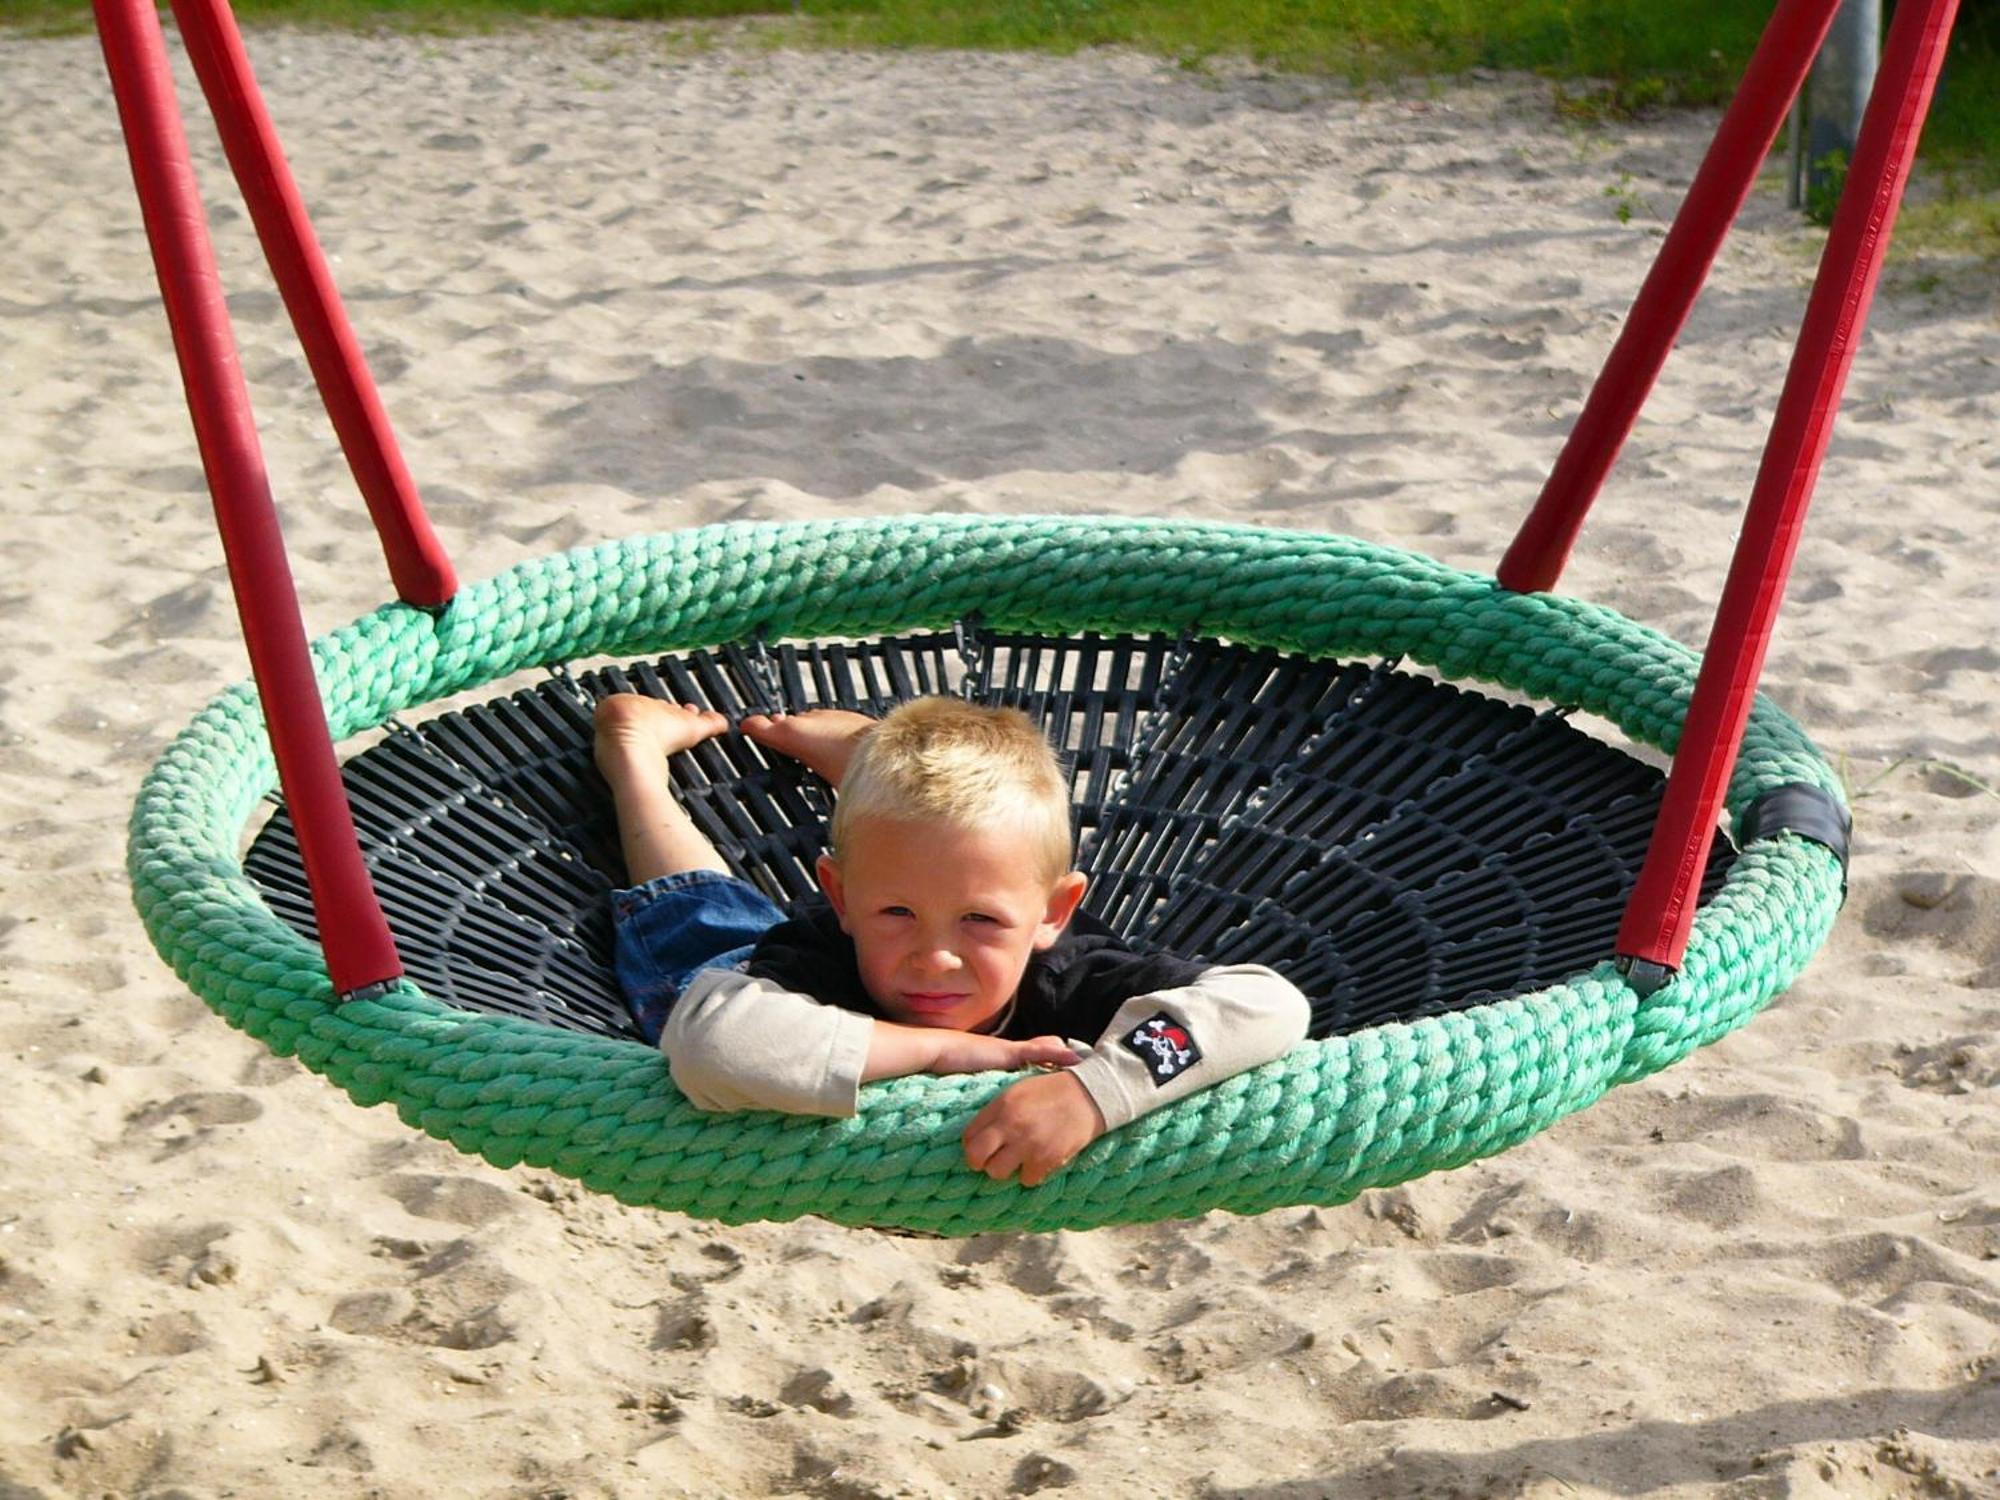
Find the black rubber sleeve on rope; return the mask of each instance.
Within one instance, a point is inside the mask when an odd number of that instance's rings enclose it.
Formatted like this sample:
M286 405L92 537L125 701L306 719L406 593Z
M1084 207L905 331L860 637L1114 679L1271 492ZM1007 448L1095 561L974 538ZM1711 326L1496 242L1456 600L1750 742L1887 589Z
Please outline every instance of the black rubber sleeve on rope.
M1734 823L1734 841L1738 849L1745 849L1754 841L1788 831L1827 847L1839 860L1842 873L1842 895L1846 896L1851 847L1852 817L1828 792L1810 784L1792 783L1776 787L1754 800ZM1641 997L1648 997L1671 983L1677 971L1657 963L1621 955L1617 966Z
M1852 817L1827 791L1809 784L1793 783L1774 788L1753 801L1736 821L1736 839L1739 849L1758 839L1789 831L1828 848L1839 859L1845 896L1851 854Z
M1622 955L1616 961L1617 968L1641 998L1649 998L1672 982L1679 971L1655 961Z

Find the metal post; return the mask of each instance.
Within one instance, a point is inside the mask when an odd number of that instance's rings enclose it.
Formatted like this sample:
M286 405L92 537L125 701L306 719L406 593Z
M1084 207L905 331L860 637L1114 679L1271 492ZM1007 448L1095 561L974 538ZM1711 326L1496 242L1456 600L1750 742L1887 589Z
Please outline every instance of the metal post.
M1829 219L1847 169L1853 161L1861 121L1879 67L1882 35L1881 0L1843 0L1795 112L1790 137L1791 154L1788 190L1789 206L1805 209L1823 222Z

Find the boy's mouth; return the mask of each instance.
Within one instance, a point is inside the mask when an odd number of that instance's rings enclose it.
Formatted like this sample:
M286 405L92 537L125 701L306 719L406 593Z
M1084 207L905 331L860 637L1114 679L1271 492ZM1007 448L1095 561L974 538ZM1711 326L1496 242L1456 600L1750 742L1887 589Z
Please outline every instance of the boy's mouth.
M914 1011L922 1013L934 1013L948 1010L970 998L966 992L903 992L902 999L905 1005Z

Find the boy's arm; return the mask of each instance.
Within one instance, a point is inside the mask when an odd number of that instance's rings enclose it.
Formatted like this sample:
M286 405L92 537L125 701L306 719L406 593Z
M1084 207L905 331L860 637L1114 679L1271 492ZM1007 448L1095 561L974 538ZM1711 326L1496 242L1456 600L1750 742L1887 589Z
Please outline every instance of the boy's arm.
M1038 1186L1099 1136L1147 1112L1279 1056L1306 1036L1310 1015L1309 1002L1294 985L1263 965L1232 965L1206 969L1193 985L1136 996L1120 1007L1089 1057L1073 1068L1011 1084L984 1107L964 1131L963 1143L969 1165L999 1181L1018 1173L1024 1187Z
M1135 997L1121 1006L1087 1058L1067 1073L1083 1086L1111 1130L1147 1112L1223 1081L1234 1074L1277 1058L1305 1038L1310 1018L1309 1002L1298 988L1266 966L1245 964L1210 967L1191 985Z
M900 1026L820 1002L769 981L733 971L711 971L696 978L669 1013L660 1041L676 1084L697 1108L714 1111L759 1109L840 1117L856 1113L861 1083L915 1073L955 1073L1072 1064L1077 1055L1055 1037L1016 1041L929 1028Z

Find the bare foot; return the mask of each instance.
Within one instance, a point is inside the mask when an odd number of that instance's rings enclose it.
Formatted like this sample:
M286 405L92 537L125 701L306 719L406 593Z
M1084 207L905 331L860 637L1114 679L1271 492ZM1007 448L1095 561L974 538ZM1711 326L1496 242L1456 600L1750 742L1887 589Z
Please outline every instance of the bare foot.
M639 694L619 693L599 700L594 713L594 752L597 763L608 779L623 771L640 768L658 774L666 757L727 731L727 721L720 713L686 704L676 704Z
M798 760L837 788L860 739L875 726L876 721L860 713L834 709L816 709L793 715L747 715L738 726L744 735L766 748Z

